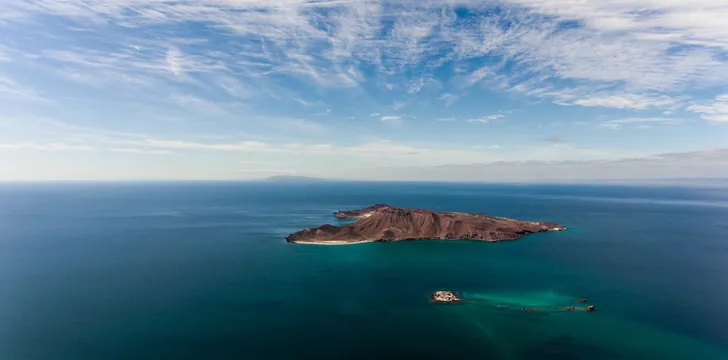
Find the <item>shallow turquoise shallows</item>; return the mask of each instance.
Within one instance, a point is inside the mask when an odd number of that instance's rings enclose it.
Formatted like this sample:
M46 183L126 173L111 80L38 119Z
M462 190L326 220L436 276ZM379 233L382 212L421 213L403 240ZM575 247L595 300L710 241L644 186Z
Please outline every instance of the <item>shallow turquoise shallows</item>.
M728 360L728 190L668 187L366 183L329 183L305 184L245 183L126 183L0 184L0 359L510 359ZM325 223L338 224L331 212L376 204L450 211L471 211L526 220L558 222L569 227L567 231L533 235L514 242L426 241L329 246L287 244L283 237L292 232ZM459 304L434 304L429 301L430 292L442 289L455 291L467 301ZM592 313L563 311L583 297L598 309Z

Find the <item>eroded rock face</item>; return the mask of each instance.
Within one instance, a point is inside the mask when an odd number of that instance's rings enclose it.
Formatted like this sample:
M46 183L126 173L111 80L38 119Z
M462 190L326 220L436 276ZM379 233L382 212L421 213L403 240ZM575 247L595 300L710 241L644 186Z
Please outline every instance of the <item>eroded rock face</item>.
M431 299L435 302L442 303L449 303L458 302L462 300L456 296L456 294L450 291L436 291L431 295Z
M523 221L480 214L456 212L436 212L431 210L398 208L381 204L357 210L335 212L339 218L355 217L360 219L352 223L341 226L326 225L293 233L286 238L288 242L305 243L353 243L373 241L387 242L392 241L437 239L442 240L456 240L461 239L493 242L511 240L515 240L533 233L564 230L566 227L555 223Z

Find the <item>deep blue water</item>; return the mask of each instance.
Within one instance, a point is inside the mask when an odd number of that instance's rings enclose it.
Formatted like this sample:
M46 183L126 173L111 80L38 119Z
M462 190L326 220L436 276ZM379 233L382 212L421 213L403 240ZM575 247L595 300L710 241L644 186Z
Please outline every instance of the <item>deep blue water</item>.
M728 189L606 186L361 183L279 184L273 183L42 183L33 184L0 184L0 359L334 359L441 358L466 359L728 359ZM556 222L569 226L570 231L535 235L513 242L496 243L427 241L336 246L294 245L282 240L288 233L335 220L332 211L385 202L396 206L479 212L521 219ZM585 296L600 309L596 313L547 311L524 313L516 309L526 306L546 309L570 304ZM430 304L428 293L441 288L454 290L473 301L458 305ZM513 304L514 310L495 309L494 304Z

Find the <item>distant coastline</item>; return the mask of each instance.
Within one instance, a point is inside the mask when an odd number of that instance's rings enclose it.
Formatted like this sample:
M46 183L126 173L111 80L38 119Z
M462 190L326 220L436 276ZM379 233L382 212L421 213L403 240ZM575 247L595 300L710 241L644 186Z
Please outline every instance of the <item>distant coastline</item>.
M264 181L271 182L299 183L322 182L333 182L338 180L327 179L323 178L309 177L304 176L282 175L278 175L276 176L272 176L264 179Z

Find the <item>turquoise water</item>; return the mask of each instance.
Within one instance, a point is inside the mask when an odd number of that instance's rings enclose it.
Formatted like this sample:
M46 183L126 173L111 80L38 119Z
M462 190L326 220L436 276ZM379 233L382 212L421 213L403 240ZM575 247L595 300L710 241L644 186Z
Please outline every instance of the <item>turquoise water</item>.
M336 183L306 184L220 183L88 184L0 184L0 359L339 359L404 358L515 359L728 359L728 191L723 189L581 186L523 186L452 184ZM539 234L513 242L498 243L425 241L345 246L288 245L282 237L305 227L338 222L330 216L334 210L360 207L382 202L398 206L479 212L522 219L551 221L570 226L567 232ZM431 304L427 296L440 288L459 292L468 302L453 305ZM580 298L587 298L600 310L595 313L560 311ZM538 311L523 313L520 307L534 307Z

